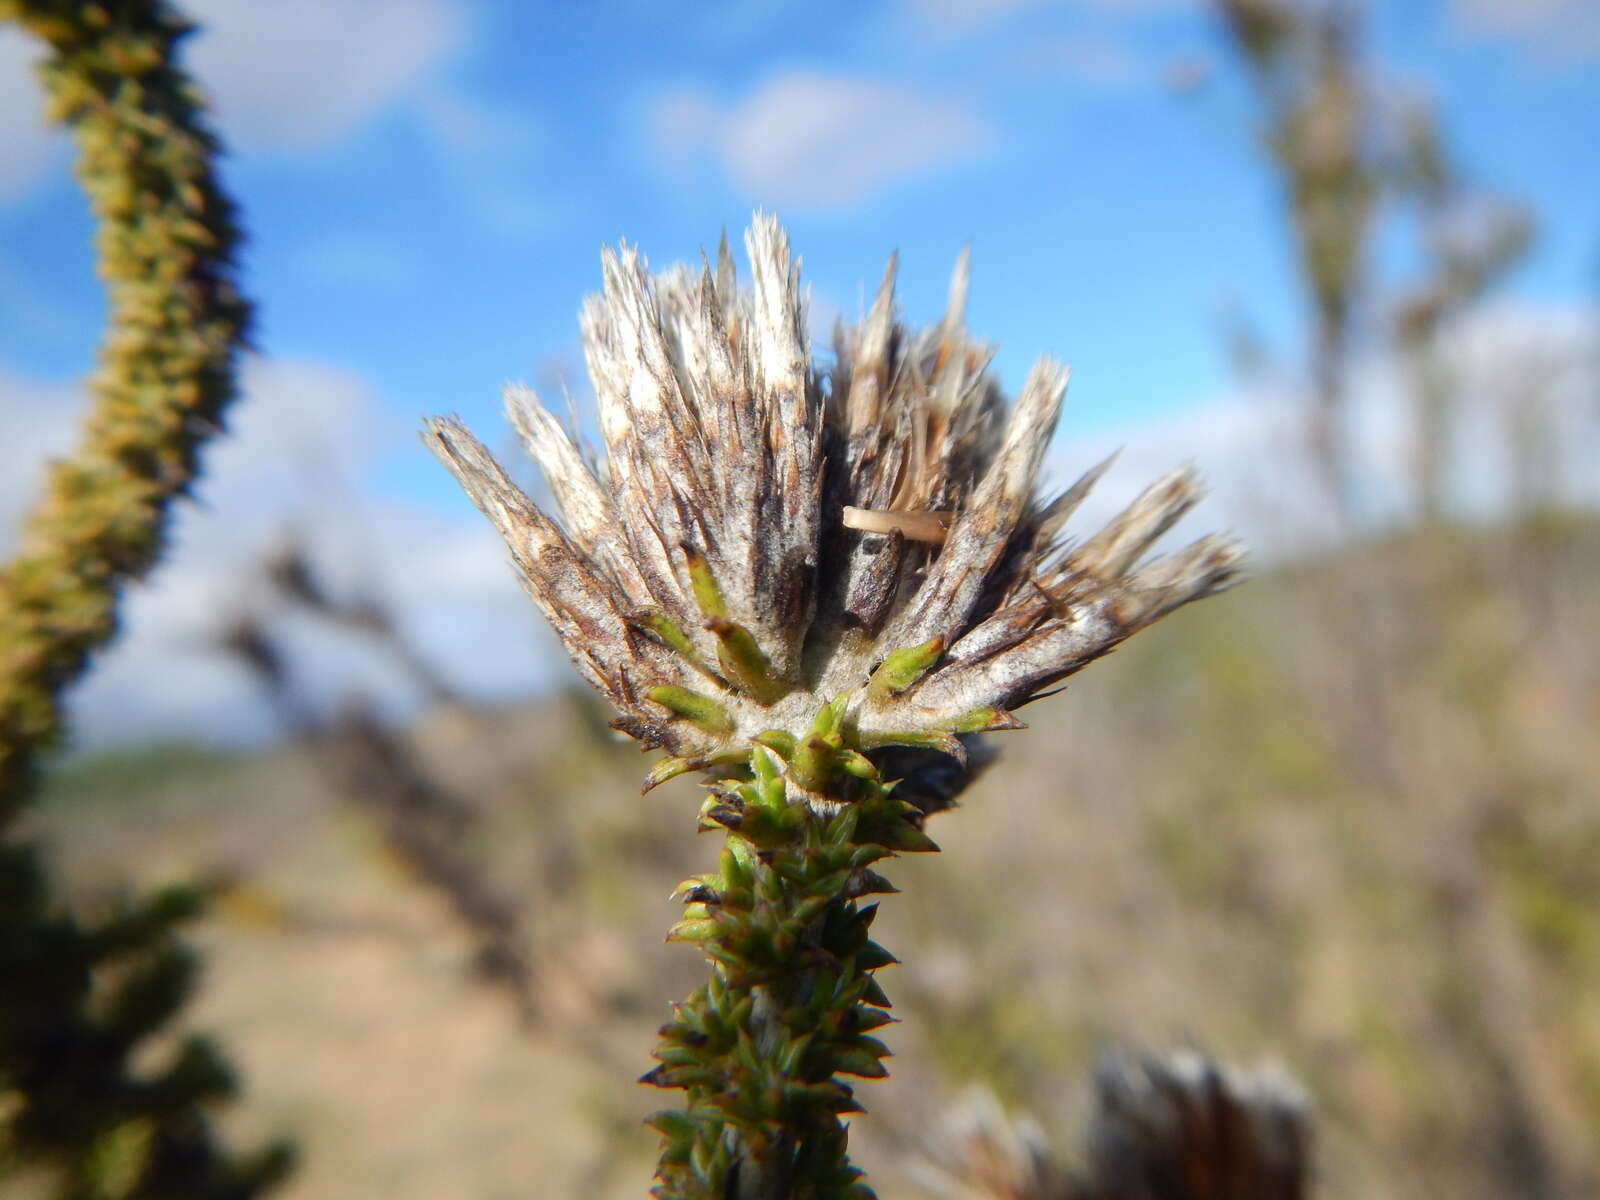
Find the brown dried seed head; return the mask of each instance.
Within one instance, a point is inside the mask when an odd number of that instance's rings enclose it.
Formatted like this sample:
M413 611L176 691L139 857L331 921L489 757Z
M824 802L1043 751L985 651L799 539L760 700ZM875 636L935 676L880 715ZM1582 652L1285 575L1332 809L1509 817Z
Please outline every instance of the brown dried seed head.
M972 729L1012 725L1009 712L1175 607L1228 586L1242 558L1235 543L1213 539L1141 566L1152 546L1200 495L1193 471L1177 471L1156 483L1104 529L1062 552L1061 528L1109 464L1100 464L1052 502L1037 496L1037 479L1067 385L1067 369L1045 359L1031 373L1016 404L1008 406L987 366L992 351L964 329L968 257L959 260L944 320L919 334L894 317L894 261L862 326L837 330L835 361L825 368L809 359L797 262L777 221L758 213L745 239L752 283L740 290L731 257L721 253L716 268L651 275L632 247L602 255L603 293L586 301L580 322L605 445L605 466L595 469L530 388L507 388L509 416L549 481L559 522L540 510L456 421L431 421L425 438L504 537L519 574L582 674L622 712L619 724L693 765L739 761L757 737L805 747L826 704L842 696L834 729L840 763L848 746L943 746ZM905 686L867 686L893 652L938 646L941 652Z

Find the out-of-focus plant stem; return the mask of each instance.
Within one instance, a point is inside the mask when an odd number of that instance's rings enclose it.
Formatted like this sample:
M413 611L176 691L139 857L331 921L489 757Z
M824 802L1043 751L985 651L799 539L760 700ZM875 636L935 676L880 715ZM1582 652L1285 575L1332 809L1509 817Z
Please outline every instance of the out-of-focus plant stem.
M190 27L159 0L84 3L79 0L0 0L0 21L16 22L49 48L40 69L53 118L73 126L80 154L78 171L98 224L98 254L110 301L109 325L89 387L95 398L77 449L50 471L45 495L29 519L21 551L0 573L0 822L17 810L28 793L38 759L62 734L62 695L116 632L122 587L146 574L161 553L171 503L192 486L202 445L219 429L224 410L235 394L234 370L251 312L235 286L234 254L239 241L232 204L219 187L212 164L219 147L201 120L201 103L192 82L174 63L174 49Z
M1366 274L1368 244L1378 197L1381 165L1375 156L1373 102L1359 73L1357 8L1343 0L1309 6L1285 0L1216 0L1226 31L1256 83L1263 107L1262 138L1287 194L1296 253L1313 314L1314 332L1311 353L1312 405L1308 420L1308 444L1314 468L1334 511L1346 523L1351 514L1348 450L1345 432L1347 379L1355 312Z
M85 670L92 652L115 636L120 589L152 567L162 549L169 506L194 480L199 452L234 393L233 370L250 312L233 284L234 221L211 167L219 147L201 125L199 98L172 58L188 26L156 0L0 0L0 21L15 21L49 48L41 67L52 116L75 127L80 150L79 171L97 221L101 271L110 292L110 322L90 386L95 398L78 450L53 468L18 557L0 572L0 832L5 830L31 792L39 756L61 736L63 693ZM233 1075L223 1057L202 1038L172 1034L197 976L195 957L174 937L174 927L198 913L203 897L193 889L173 888L87 921L70 912L35 847L8 837L0 847L0 1191L21 1175L31 1190L63 1200L254 1200L284 1178L293 1156L283 1143L237 1157L214 1136L208 1112L234 1092Z

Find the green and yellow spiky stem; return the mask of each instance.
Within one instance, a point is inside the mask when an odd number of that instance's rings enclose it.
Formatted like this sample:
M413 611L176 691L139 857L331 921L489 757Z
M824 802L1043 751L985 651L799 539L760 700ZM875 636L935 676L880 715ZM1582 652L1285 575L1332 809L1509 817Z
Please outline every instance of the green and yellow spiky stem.
M796 692L747 629L728 620L724 593L704 557L686 545L687 572L705 629L717 640L717 667L696 651L688 634L659 612L636 613L635 625L706 676L714 695L670 684L645 693L708 751L664 760L649 774L646 788L686 771L725 768L700 811L701 828L727 832L718 872L686 880L679 890L687 909L668 939L698 944L711 965L710 981L675 1009L655 1053L658 1064L641 1082L686 1092L686 1106L650 1118L664 1140L654 1194L661 1200L865 1200L873 1195L849 1160L843 1115L861 1110L845 1077L882 1078L888 1049L871 1032L894 1020L873 972L897 960L868 936L877 904L861 905L862 897L895 890L873 867L894 853L938 850L921 828L923 811L898 796L865 750L883 744L915 745L962 753L954 733L867 734L857 726L859 707L901 694L928 673L944 653L943 638L888 653L861 686L821 702L802 732L774 728L741 737L732 707L754 704L764 713Z
M676 1008L655 1053L659 1063L641 1082L687 1092L685 1108L658 1112L649 1121L664 1137L655 1193L661 1200L869 1200L874 1194L848 1159L845 1115L861 1110L845 1077L882 1078L889 1050L872 1032L895 1020L874 972L898 960L868 936L878 905L862 898L897 891L874 867L897 853L938 851L923 829L924 810L898 796L865 750L880 746L905 746L965 756L956 732L873 734L855 728L851 703L906 687L936 662L943 646L931 643L891 654L861 689L824 704L803 736L772 729L754 737L729 776L711 784L700 815L702 828L727 831L718 872L686 880L679 888L687 909L668 939L699 944L712 968L709 982ZM670 693L654 698L701 728L720 729L723 721L699 702ZM665 775L704 765L706 760L673 759ZM994 727L990 716L975 726Z
M872 867L895 852L937 850L920 828L920 810L896 798L868 759L850 746L846 700L827 704L803 739L774 731L752 750L747 776L712 783L701 822L728 830L718 872L684 882L685 915L669 937L699 944L712 966L709 982L676 1008L655 1054L660 1063L643 1081L687 1092L685 1108L657 1113L650 1121L664 1139L655 1195L663 1200L844 1200L873 1196L847 1157L844 1115L860 1109L844 1076L882 1078L887 1048L871 1032L894 1020L873 972L897 960L868 936L877 905L859 903L864 896L896 890Z
M0 1192L129 1200L244 1200L263 1195L285 1176L293 1157L282 1143L250 1155L233 1154L216 1136L209 1112L236 1087L226 1062L204 1039L176 1036L197 970L174 928L197 913L202 897L192 889L169 889L89 921L65 907L38 851L19 840L11 823L30 792L39 755L60 735L62 694L115 632L120 588L149 570L163 546L168 509L194 480L200 448L220 427L250 310L234 286L232 256L239 235L212 166L218 149L201 121L201 101L174 56L188 25L161 0L0 0L0 27L15 21L48 48L40 69L54 118L74 126L81 152L79 172L97 220L101 271L110 292L111 322L91 386L96 398L78 449L51 469L46 497L30 519L21 553L0 575L0 982Z
M0 822L22 805L37 757L60 737L62 693L83 673L91 654L115 635L121 587L148 572L162 549L171 502L192 486L202 445L217 432L234 393L233 369L249 323L249 307L235 285L233 258L239 238L231 205L215 177L216 142L202 122L203 105L192 83L177 65L175 49L190 27L161 0L85 3L80 0L0 0L0 25L15 21L49 47L41 68L53 117L74 127L80 152L78 171L99 225L100 272L107 284L112 313L91 385L95 398L79 448L52 468L45 498L29 519L21 553L0 572Z

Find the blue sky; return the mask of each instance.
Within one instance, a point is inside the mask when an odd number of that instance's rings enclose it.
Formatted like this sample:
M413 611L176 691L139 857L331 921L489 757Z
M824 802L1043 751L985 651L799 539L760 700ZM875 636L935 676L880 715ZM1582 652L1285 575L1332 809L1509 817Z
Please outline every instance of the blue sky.
M901 305L915 321L936 317L955 253L974 247L970 326L998 342L1001 377L1013 387L1045 351L1074 364L1067 434L1110 437L1196 417L1236 389L1221 344L1222 313L1244 311L1292 358L1301 318L1275 185L1255 148L1249 90L1200 0L893 0L883 3L410 0L199 0L191 63L216 100L216 122L233 151L225 172L250 233L245 279L260 305L258 385L297 388L301 428L327 440L320 449L274 444L297 464L272 466L239 450L260 529L294 514L301 489L336 485L377 523L413 521L446 539L478 534L453 486L411 436L421 414L454 409L501 444L498 390L509 378L584 395L576 307L598 283L597 248L626 236L660 266L713 249L720 228L736 238L755 205L780 213L803 260L818 327L857 313L894 248L901 252ZM1458 157L1476 178L1531 205L1541 222L1538 246L1504 288L1504 301L1571 315L1590 303L1600 272L1600 7L1592 0L1389 0L1371 5L1372 61L1397 89L1435 100ZM12 32L0 39L0 383L18 455L70 442L69 411L104 312L92 271L90 229L62 139L38 131L24 42ZM14 482L2 517L13 523L28 473L0 463ZM1167 81L1202 67L1204 86L1177 92ZM270 388L247 403L272 408Z

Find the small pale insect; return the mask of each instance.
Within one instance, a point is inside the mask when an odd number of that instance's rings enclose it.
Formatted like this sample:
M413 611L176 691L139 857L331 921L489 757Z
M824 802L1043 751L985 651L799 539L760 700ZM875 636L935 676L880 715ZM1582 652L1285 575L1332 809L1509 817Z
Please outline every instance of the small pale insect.
M944 543L955 514L947 511L929 511L877 510L845 506L842 517L845 528L876 534L889 534L898 532L908 539L938 545Z

